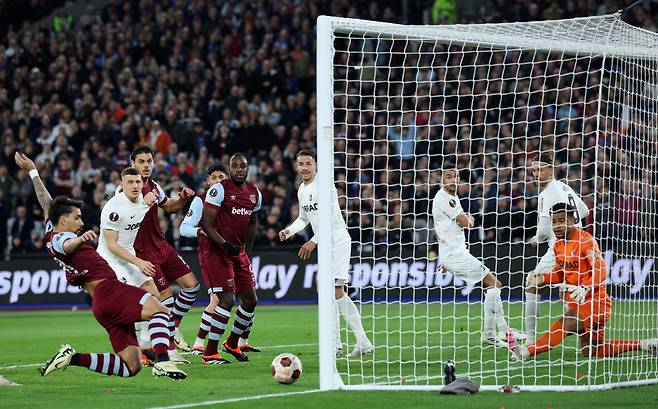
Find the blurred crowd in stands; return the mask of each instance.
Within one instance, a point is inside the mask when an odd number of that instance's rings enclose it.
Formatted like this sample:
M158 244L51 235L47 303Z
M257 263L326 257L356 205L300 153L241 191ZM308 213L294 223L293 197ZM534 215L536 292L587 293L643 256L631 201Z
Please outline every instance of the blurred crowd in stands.
M147 143L157 150L155 179L172 198L185 185L203 193L206 168L215 161L227 162L231 153L244 151L250 160L249 178L263 193L264 204L255 245L260 248L280 247L277 232L297 217L295 154L301 148L316 148L315 21L322 14L392 22L420 23L416 8L427 10L434 23L468 23L543 20L610 13L623 6L622 1L550 1L496 0L478 3L474 14L461 15L454 1L410 1L404 14L400 2L300 0L210 1L114 0L98 10L89 5L84 15L74 18L61 8L54 18L32 30L28 24L13 24L0 41L0 255L9 256L44 251L44 221L29 176L17 168L12 157L17 150L33 158L51 194L65 194L84 202L83 214L87 227L98 226L102 206L114 194L122 168L129 166L131 148ZM547 56L538 64L551 78L540 93L531 81L515 81L534 72L528 53L490 53L492 70L459 71L459 55L471 63L482 63L475 54L463 49L435 67L429 54L398 63L399 67L430 67L425 85L418 85L413 99L394 98L413 91L399 84L382 91L375 81L354 92L359 77L369 73L336 68L336 178L353 240L360 243L435 242L427 230L432 197L438 188L438 171L446 154L454 157L465 170L460 191L465 209L478 215L479 228L471 232L471 241L524 241L534 234L537 192L527 169L528 153L541 149L557 149L558 176L569 179L591 207L611 212L609 221L626 225L643 224L639 191L654 183L658 165L650 160L639 162L617 149L628 135L603 136L595 134L599 77L585 75L588 59ZM195 248L195 242L178 235L184 213L160 218L167 239L181 249ZM658 4L654 0L632 10L626 21L654 32ZM606 158L607 179L593 177L597 146ZM627 122L641 117L625 111L621 100L607 107L611 116L627 116ZM337 60L352 63L353 53L340 52L364 44L339 42ZM395 54L399 41L373 45L383 58ZM398 74L409 84L423 71L387 72L387 82ZM640 175L609 164L640 164L648 171ZM573 73L570 93L556 77L566 69ZM367 97L383 110L366 112ZM430 96L440 94L444 100L440 110ZM345 95L346 80L349 94L362 92L356 100ZM310 237L307 231L295 240L300 244ZM448 47L435 50L447 56ZM458 86L465 76L471 80Z

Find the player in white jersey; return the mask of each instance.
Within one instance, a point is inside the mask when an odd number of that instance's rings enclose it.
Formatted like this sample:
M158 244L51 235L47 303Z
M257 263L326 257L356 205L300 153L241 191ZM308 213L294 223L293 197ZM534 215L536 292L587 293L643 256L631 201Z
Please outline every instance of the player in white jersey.
M372 352L373 346L363 330L360 313L351 299L345 292L345 288L348 282L348 274L350 266L351 240L341 213L338 201L337 190L333 188L333 203L332 208L333 230L332 234L333 240L332 270L334 275L335 299L338 309L345 319L349 327L356 337L356 345L350 356L358 356ZM299 216L291 225L279 232L280 241L284 241L305 228L310 223L315 235L299 249L299 256L307 261L319 242L317 236L319 221L318 200L318 188L316 178L317 168L315 152L308 150L300 150L296 157L297 170L303 181L298 190ZM335 332L336 357L343 353L342 344L338 327L338 313L334 319Z
M142 184L141 177L136 169L127 168L122 171L121 176L123 189L111 198L102 209L100 226L101 232L97 251L110 265L116 273L119 280L127 284L142 288L159 298L159 293L152 279L155 272L154 266L149 262L136 257L133 245L141 222L149 209L156 199L152 193L148 194L146 198L141 194Z
M541 258L534 270L533 274L552 271L555 260L553 248L556 238L552 228L550 209L557 203L568 203L577 210L578 220L576 227L581 227L580 220L587 217L589 213L588 207L568 185L554 178L553 155L549 152L541 152L531 163L531 169L540 191L538 201L538 223L536 235L530 239L530 244L536 246L540 243L548 242L549 249ZM536 325L539 315L539 302L541 297L538 287L526 285L525 292L524 314L525 328L528 344L533 344L536 340Z
M442 188L437 192L433 200L432 209L435 230L439 243L439 255L441 263L444 269L470 284L481 283L485 291L483 321L482 341L500 348L507 347L507 343L500 338L510 329L504 317L501 296L501 284L490 270L468 251L463 229L475 227L475 219L464 211L456 194L460 179L458 170L453 163L445 163L442 170L441 181ZM524 335L515 331L514 334L522 339ZM501 335L496 332L496 326Z

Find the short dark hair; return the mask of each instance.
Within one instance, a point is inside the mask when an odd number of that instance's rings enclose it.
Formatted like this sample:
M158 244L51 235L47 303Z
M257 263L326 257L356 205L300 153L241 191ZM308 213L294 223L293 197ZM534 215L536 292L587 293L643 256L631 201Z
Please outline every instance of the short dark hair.
M534 161L546 164L551 167L553 167L554 163L554 156L552 152L542 151L544 152L538 152L532 159L532 161Z
M65 196L56 196L51 203L48 210L48 217L54 224L58 224L60 217L66 215L70 214L73 210L73 208L81 209L82 205L82 201L77 201Z
M302 156L309 156L313 158L315 162L317 159L316 153L314 150L310 149L302 149L298 151L296 155L296 160L300 158Z
M142 145L135 148L134 149L131 154L131 160L134 161L137 155L144 153L149 153L153 156L155 156L154 154L154 150L148 145Z
M140 172L135 168L131 167L126 167L121 173L121 178L122 178L127 175L136 176L140 176Z
M214 163L207 168L207 175L209 175L209 176L213 173L217 171L219 171L225 174L227 173L224 165L220 163Z
M246 161L244 162L248 162L245 154L241 152L235 152L230 158L229 162L231 162L237 157L241 157Z
M568 203L557 203L551 207L550 212L551 216L552 216L556 213L567 213L567 216L571 216L575 218L577 218L577 213L576 208Z

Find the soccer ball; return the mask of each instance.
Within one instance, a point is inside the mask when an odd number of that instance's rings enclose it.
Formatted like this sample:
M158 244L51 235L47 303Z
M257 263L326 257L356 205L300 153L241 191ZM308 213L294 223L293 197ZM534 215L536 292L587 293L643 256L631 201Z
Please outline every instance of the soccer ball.
M276 356L272 362L271 367L271 371L272 375L277 382L284 384L291 384L297 381L300 377L302 373L302 364L298 357L290 353L283 353Z

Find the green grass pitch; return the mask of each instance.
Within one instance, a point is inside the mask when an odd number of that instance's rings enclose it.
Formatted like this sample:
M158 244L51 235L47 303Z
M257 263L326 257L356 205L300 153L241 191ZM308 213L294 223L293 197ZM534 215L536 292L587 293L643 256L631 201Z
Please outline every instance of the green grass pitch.
M256 407L383 408L387 407L506 408L649 408L658 407L658 385L589 392L523 392L516 394L484 392L471 396L441 396L437 392L415 391L344 391L318 392L317 333L317 310L315 306L261 306L258 311L251 343L263 347L263 352L250 354L251 362L209 367L200 366L198 357L191 356L192 365L183 366L189 376L185 381L155 379L147 367L135 377L126 379L103 376L75 366L42 378L37 369L63 343L70 343L80 352L110 352L110 346L105 332L95 321L89 311L0 312L0 374L24 386L13 388L0 388L0 408L100 408L210 407L252 408ZM482 349L473 332L479 327L480 313L477 304L447 304L433 303L412 308L407 305L363 305L364 327L373 337L378 350L362 361L344 358L338 361L338 368L353 382L381 382L386 371L385 360L395 363L388 366L388 380L393 383L441 385L441 362L456 353L458 375L468 372L478 381L492 382L494 375L515 384L521 379L535 379L537 383L546 382L563 367L565 374L574 376L573 383L582 381L576 374L587 369L575 353L576 340L570 340L545 359L523 365L509 362L505 350ZM270 360L280 352L296 353L303 362L304 372L299 382L288 386L275 383L269 372ZM638 372L637 363L622 359L599 363L590 375L601 381L609 371ZM193 340L201 310L196 308L183 320L182 331L189 342ZM616 315L610 328L623 328L630 316L655 317L655 306L642 308L642 314ZM509 316L520 317L521 307L518 302L505 307ZM559 315L559 305L543 303L553 316ZM644 363L653 371L657 371L655 357ZM550 357L563 357L566 364L551 364ZM550 322L548 318L540 323L539 328L546 328ZM399 316L409 317L401 327ZM449 318L427 320L424 316ZM520 318L510 324L520 327ZM613 330L611 335L620 335L620 331ZM620 311L631 310L620 305ZM444 331L442 338L436 331Z

